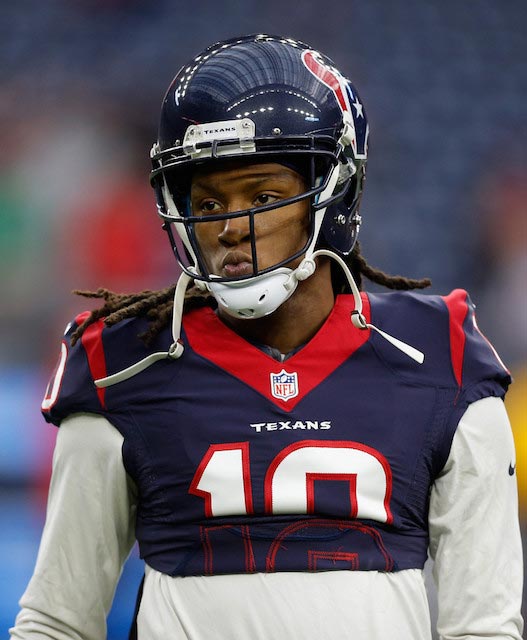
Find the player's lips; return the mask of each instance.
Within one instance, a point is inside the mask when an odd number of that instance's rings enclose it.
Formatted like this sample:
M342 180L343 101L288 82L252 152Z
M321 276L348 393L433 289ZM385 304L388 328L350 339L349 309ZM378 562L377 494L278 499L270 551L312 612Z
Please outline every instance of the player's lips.
M222 262L222 270L226 278L227 277L238 277L250 275L253 273L252 260L250 256L243 252L237 251L227 253Z

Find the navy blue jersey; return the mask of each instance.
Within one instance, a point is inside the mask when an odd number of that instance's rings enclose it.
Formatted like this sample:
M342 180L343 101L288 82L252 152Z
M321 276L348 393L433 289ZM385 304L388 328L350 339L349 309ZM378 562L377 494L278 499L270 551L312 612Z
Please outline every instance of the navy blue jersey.
M405 292L362 295L366 320L425 353L424 364L416 363L375 332L355 328L349 319L354 306L352 296L340 295L328 319L312 340L282 364L231 331L209 307L188 312L183 319L184 354L177 360L163 359L131 378L104 389L97 389L94 380L124 369L154 351L167 350L172 340L168 329L159 335L150 350L136 336L147 328L145 319L130 319L108 328L101 320L89 327L74 348L69 346L69 334L86 316L80 316L66 334L57 371L50 383L43 406L45 419L56 424L71 413L88 412L104 415L123 435L123 464L137 485L139 498L136 531L142 557L153 568L170 575L189 575L275 571L368 570L392 571L424 567L428 543L427 517L430 487L447 460L458 421L470 403L487 396L503 396L510 381L509 374L477 327L473 307L465 291L457 290L445 298Z

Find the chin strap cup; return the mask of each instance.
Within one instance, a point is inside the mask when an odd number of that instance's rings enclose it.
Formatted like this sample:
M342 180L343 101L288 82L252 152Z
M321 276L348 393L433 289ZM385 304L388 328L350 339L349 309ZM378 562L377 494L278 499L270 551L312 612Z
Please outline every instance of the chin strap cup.
M294 271L286 267L282 267L272 271L239 281L219 282L213 280L207 281L207 287L223 310L231 316L247 320L259 318L271 314L293 294L298 284L298 279Z

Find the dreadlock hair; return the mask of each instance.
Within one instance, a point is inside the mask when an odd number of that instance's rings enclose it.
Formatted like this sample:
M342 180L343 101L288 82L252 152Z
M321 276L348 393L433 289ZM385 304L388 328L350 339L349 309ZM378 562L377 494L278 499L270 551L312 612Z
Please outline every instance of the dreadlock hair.
M137 293L127 294L116 293L103 288L93 291L74 290L73 293L84 297L104 300L104 304L93 311L73 333L71 339L72 346L80 339L87 327L102 318L107 326L112 326L125 319L142 316L150 320L148 330L138 336L149 346L158 334L171 323L175 284L164 289L155 291L145 290ZM402 276L392 276L369 265L362 254L358 241L346 261L359 289L362 290L363 277L377 284L393 290L407 290L422 289L432 285L429 278L413 279ZM206 306L216 306L216 302L209 292L204 292L194 286L187 288L185 299L185 310ZM332 263L332 283L335 293L344 293L349 291L349 284L342 270Z
M392 290L406 290L423 289L429 287L432 283L431 279L427 278L417 279L409 278L404 276L387 274L383 271L369 265L361 251L361 246L359 241L357 241L350 255L345 260L351 272L359 290L363 290L363 277L374 283ZM335 293L345 293L350 292L349 284L347 279L341 268L337 264L332 262L332 283Z

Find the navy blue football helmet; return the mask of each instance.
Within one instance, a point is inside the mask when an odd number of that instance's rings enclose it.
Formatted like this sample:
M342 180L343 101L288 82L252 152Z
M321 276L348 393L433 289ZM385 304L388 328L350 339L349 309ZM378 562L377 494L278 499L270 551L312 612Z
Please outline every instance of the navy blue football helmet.
M367 155L368 126L364 107L355 88L336 68L331 60L302 42L277 36L253 35L228 40L210 46L181 69L171 84L163 100L158 139L151 151L152 166L151 181L156 193L159 214L164 221L176 256L185 273L211 290L221 304L225 300L217 295L219 286L235 289L261 281L265 273L292 273L283 266L304 254L308 259L317 248L327 249L343 257L352 251L361 222L358 212L362 193ZM207 222L245 215L251 219L268 211L305 199L310 201L311 231L305 246L279 263L265 269L259 269L254 228L254 220L250 220L253 274L236 279L223 278L208 271L195 235L195 224L206 224L201 216L194 216L189 204L190 182L193 170L208 163L221 163L227 159L246 160L250 162L279 162L298 169L306 179L307 190L298 196L240 212L207 216ZM272 312L266 309L255 316L245 310L240 317L257 317ZM293 292L288 283L288 296ZM299 279L309 276L301 272Z

